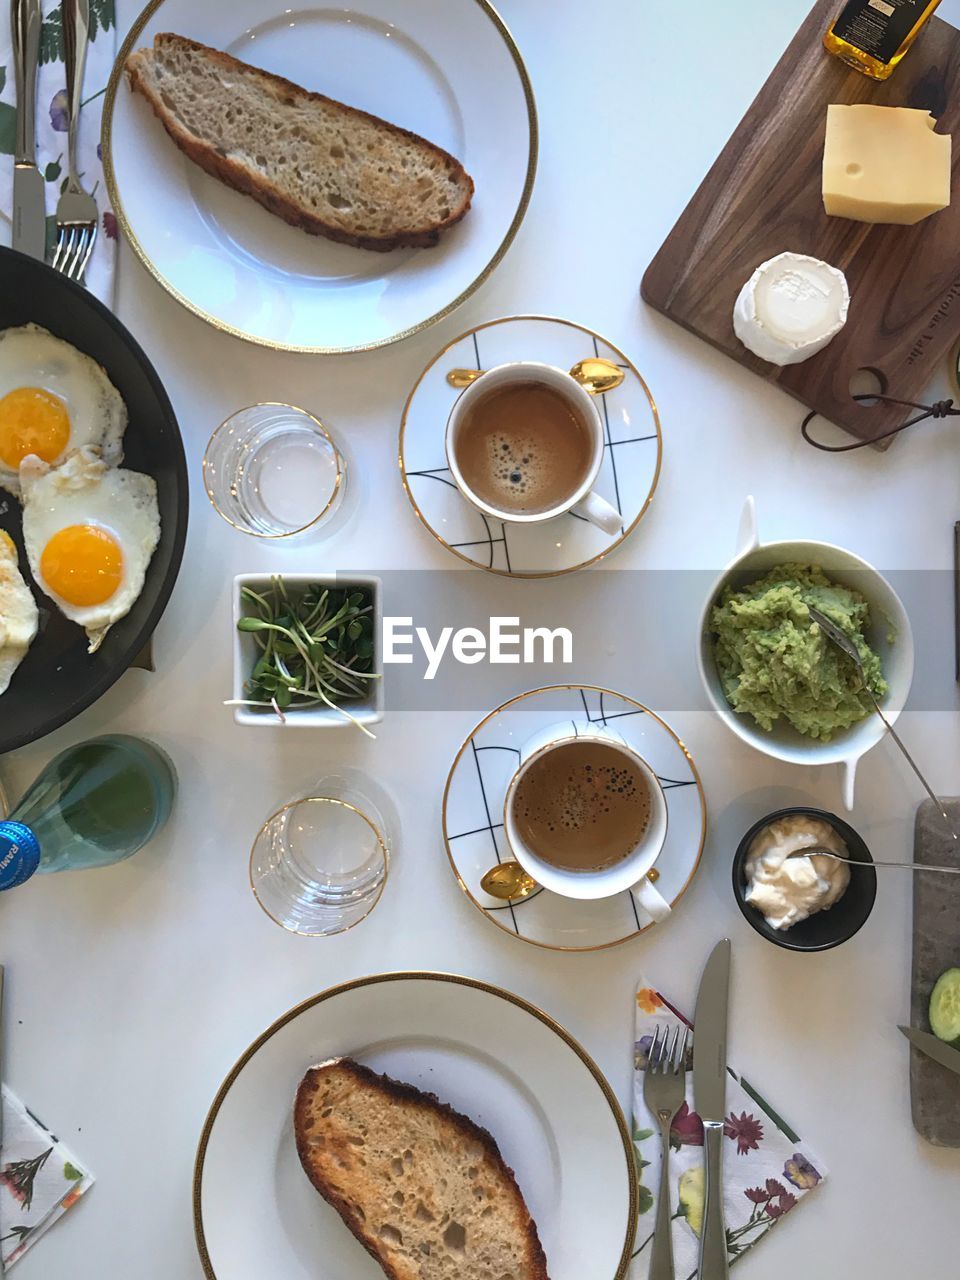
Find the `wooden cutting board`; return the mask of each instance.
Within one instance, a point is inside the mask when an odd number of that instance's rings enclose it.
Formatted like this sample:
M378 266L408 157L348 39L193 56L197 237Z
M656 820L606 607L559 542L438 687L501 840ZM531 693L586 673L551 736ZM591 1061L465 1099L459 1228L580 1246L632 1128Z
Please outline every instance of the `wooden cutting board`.
M862 367L878 372L882 389L904 400L920 400L944 355L960 331L960 31L935 17L889 81L880 85L825 53L821 36L839 9L838 0L819 0L646 272L641 295L653 307L860 438L868 440L906 420L910 412L894 406L856 404L850 396L850 378ZM826 216L822 207L821 172L828 103L873 103L928 109L939 119L938 131L953 133L953 205L913 227L874 226ZM847 326L824 351L801 364L779 370L749 353L733 334L732 314L736 296L757 265L783 251L807 253L844 270L853 296Z
M931 991L939 975L950 967L960 967L960 876L914 873L914 927L911 1011L911 1026L929 1032L928 1008ZM914 1127L927 1141L939 1146L960 1147L960 1077L916 1050L910 1049L910 1086ZM932 863L960 866L960 854L933 804L929 799L918 806L915 830L915 862ZM955 828L960 824L960 799L944 800L945 808Z

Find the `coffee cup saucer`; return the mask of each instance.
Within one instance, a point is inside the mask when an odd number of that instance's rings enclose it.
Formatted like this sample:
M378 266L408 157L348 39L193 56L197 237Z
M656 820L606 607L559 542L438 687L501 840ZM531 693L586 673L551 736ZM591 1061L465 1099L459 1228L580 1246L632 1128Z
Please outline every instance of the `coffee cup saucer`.
M674 909L694 877L700 862L707 827L704 791L694 762L682 741L662 718L632 697L595 686L577 684L549 686L521 694L493 710L475 727L459 749L448 776L443 799L442 818L445 846L452 870L468 899L497 927L529 944L560 951L597 951L626 941L654 926L630 891L597 901L575 901L540 888L525 899L504 903L483 892L479 880L492 865L513 858L503 830L503 802L509 782L516 769L521 745L541 729L567 719L613 725L656 772L664 790L668 811L667 837L654 869L657 888Z
M421 374L407 399L400 426L399 461L404 489L420 522L445 548L468 563L500 575L529 578L551 577L584 568L606 557L626 540L645 514L658 483L662 454L662 435L657 408L643 377L621 350L592 330L567 320L541 316L517 316L490 321L465 332L437 354ZM446 375L453 368L488 368L520 359L545 363L566 370L589 356L608 359L625 371L622 385L596 398L605 434L604 461L594 490L621 511L621 528L611 535L571 512L541 524L506 524L474 508L459 492L448 467L444 446L444 427L460 391L447 384Z

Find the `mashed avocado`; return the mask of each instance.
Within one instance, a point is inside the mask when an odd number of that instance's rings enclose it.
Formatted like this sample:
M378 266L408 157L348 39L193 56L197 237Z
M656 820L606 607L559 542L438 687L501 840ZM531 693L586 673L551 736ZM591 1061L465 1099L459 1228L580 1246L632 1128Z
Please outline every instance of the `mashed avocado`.
M750 714L762 728L770 730L781 716L801 733L827 742L836 731L852 726L874 710L860 686L859 676L851 660L826 638L809 616L808 603L818 608L852 639L860 654L870 689L879 697L888 692L879 657L867 645L863 632L870 622L868 601L857 591L831 582L819 567L789 563L775 567L747 587L726 589L710 615L716 663L726 697L735 711Z

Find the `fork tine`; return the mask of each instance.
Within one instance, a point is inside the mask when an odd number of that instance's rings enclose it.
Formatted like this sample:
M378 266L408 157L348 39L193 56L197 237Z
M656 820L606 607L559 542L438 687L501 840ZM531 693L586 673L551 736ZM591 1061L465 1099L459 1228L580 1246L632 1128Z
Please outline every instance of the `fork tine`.
M93 227L85 227L86 237L86 246L80 264L77 278L82 281L96 242L98 231L97 225L93 223Z
M56 245L52 265L57 270L61 270L61 263L63 248L65 240L65 232L64 228L59 228L58 231Z
M648 1051L647 1065L646 1069L648 1073L653 1073L657 1068L659 1064L661 1046L659 1040L661 1028L659 1024L655 1027L654 1035Z
M74 273L73 278L79 282L81 278L83 266L87 256L87 247L89 239L89 231L86 226L82 226L78 230L76 249L74 263Z
M72 280L79 281L79 269L86 243L86 227L78 225L72 229L71 250L71 256L67 274Z
M686 1056L689 1037L689 1028L684 1027L682 1041L679 1047L679 1053L673 1058L673 1069L675 1075L684 1074L685 1070Z
M75 230L73 226L66 226L63 241L63 254L61 262L61 270L69 279L74 249Z
M669 1072L675 1073L675 1066L674 1064L676 1051L680 1033L680 1027L678 1024L674 1030L673 1038L670 1044L669 1052L665 1056L663 1069L665 1074Z
M72 279L75 267L76 257L76 248L78 236L78 229L74 226L70 226L68 230L67 247L64 270L67 277Z

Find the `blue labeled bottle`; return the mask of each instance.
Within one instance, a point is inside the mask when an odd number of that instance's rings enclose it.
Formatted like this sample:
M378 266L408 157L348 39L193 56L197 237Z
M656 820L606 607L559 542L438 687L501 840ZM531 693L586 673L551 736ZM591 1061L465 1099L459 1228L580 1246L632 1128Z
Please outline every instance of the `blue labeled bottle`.
M6 819L0 821L0 891L20 885L35 874L110 865L132 856L160 831L170 814L176 789L176 776L170 759L154 744L126 735L107 735L70 747L49 763Z

